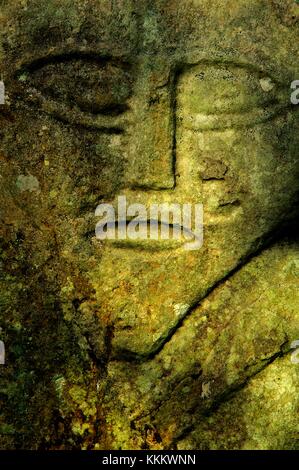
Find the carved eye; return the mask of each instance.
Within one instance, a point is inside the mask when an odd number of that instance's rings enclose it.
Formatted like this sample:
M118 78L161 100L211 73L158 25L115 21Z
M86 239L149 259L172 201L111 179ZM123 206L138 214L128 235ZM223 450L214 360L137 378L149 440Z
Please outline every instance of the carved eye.
M102 60L95 58L70 56L66 57L57 57L39 60L22 69L17 74L17 78L22 84L28 100L38 105L44 111L70 122L99 128L107 128L117 127L121 120L120 118L128 109L128 101L132 92L132 81L129 65L106 59Z
M185 126L195 130L216 129L222 129L233 127L251 126L271 119L289 105L289 95L288 86L284 89L271 78L259 72L235 65L209 64L192 66L179 77L178 84L178 120Z

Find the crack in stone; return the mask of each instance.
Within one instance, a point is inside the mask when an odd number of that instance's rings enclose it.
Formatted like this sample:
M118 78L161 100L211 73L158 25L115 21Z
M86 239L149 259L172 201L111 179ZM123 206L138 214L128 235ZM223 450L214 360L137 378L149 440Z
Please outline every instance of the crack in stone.
M204 411L200 414L203 419L207 418L214 414L222 405L228 402L234 398L237 393L241 391L256 377L262 372L270 365L274 363L278 358L282 358L291 352L291 347L284 351L284 347L288 342L287 338L280 346L279 351L274 354L269 358L261 360L261 367L254 373L246 378L243 382L232 387L227 390L221 394L218 398L208 409ZM196 426L195 424L189 426L178 436L172 441L167 450L176 448L177 443L186 437L192 432L193 432L198 424L198 422Z

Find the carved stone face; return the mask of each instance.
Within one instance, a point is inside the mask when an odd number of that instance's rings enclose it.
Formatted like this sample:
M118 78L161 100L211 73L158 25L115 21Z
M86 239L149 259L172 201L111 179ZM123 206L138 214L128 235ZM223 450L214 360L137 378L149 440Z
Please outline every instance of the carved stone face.
M46 241L49 226L54 227L57 244L57 266L68 266L60 296L65 303L71 300L76 308L76 320L86 332L96 354L101 355L109 336L111 356L146 357L152 355L170 338L179 323L212 288L261 246L274 231L294 216L298 199L298 113L290 105L290 83L297 78L295 16L292 2L261 1L230 1L224 2L203 0L141 1L13 1L3 8L1 67L9 99L4 117L6 128L2 146L8 162L11 185L17 181L16 205L21 212L24 201L27 208L22 217L36 223L37 232L34 236L44 257L35 261L41 265L50 256ZM158 247L150 244L98 244L94 238L94 210L100 202L116 203L118 195L126 195L128 203L141 203L148 207L153 203L204 203L204 245L198 252L175 249L162 241ZM74 315L66 308L66 319ZM269 21L271 29L264 28Z

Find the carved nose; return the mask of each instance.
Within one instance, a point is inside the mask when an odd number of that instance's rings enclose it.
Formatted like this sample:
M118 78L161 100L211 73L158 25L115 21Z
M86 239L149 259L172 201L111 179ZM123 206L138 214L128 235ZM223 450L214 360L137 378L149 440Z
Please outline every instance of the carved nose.
M174 127L173 112L171 104L171 94L165 86L151 93L146 93L136 110L136 124L134 127L133 143L129 157L129 163L128 179L129 185L133 190L138 188L145 189L160 190L173 189L175 185L174 150Z

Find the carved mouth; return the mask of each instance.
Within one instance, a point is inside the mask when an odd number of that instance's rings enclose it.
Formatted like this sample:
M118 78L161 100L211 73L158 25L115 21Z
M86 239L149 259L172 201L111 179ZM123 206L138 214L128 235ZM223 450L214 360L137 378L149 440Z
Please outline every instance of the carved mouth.
M120 248L135 248L143 250L150 250L154 251L179 249L187 243L195 242L198 237L190 228L178 224L170 223L161 220L153 219L138 219L128 218L111 222L106 222L97 226L96 233L96 238L101 242ZM98 236L100 231L104 239L102 239Z

